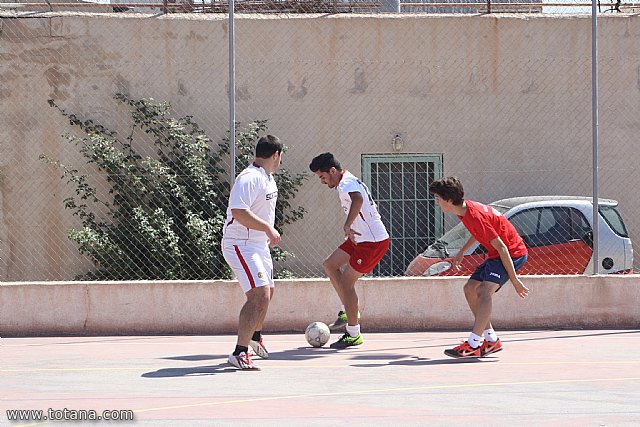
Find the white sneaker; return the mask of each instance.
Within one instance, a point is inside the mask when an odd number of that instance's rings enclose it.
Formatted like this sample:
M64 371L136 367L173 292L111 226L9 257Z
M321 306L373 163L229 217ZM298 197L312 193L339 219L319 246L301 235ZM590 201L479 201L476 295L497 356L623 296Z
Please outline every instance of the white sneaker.
M253 350L259 357L263 359L267 359L269 358L269 354L265 346L264 346L262 338L260 338L260 341L256 341L252 340L250 341L250 345Z
M244 370L260 370L260 367L254 363L251 359L250 355L244 352L239 353L241 354L237 355L230 354L228 358L228 362L235 367Z

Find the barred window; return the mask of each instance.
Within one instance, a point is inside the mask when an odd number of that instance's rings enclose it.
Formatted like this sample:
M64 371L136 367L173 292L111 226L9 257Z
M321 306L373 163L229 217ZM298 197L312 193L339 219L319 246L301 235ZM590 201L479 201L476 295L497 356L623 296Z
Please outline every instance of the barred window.
M428 193L428 187L431 182L442 177L442 154L378 155L368 154L362 156L363 180L369 188L391 238L390 249L373 272L373 276L402 276L409 263L443 232L443 220L441 212L436 209L435 199Z

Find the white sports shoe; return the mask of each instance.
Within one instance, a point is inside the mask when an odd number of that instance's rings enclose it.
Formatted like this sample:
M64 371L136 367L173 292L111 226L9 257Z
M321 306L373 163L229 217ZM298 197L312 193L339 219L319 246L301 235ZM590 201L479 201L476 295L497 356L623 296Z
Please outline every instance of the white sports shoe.
M260 341L256 341L252 340L250 341L250 345L251 347L258 356L263 359L267 359L269 358L269 354L265 346L264 346L262 338L260 338Z
M235 367L244 370L260 370L260 367L254 363L251 359L250 354L243 352L237 355L230 354L228 358L228 362Z

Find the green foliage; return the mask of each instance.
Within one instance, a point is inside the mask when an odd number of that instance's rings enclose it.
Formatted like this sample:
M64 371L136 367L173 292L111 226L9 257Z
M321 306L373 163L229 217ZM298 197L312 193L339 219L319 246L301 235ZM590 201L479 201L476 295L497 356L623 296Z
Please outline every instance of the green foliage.
M95 266L95 270L77 278L90 280L195 279L229 279L231 273L222 255L220 246L229 192L225 165L229 162L229 137L224 139L212 151L212 141L190 116L175 119L170 117L170 104L149 99L134 100L120 94L114 97L131 108L132 132L123 140L114 132L90 120L80 120L76 115L66 112L51 99L48 103L69 119L71 125L79 127L85 135L81 137L65 135L66 140L77 146L87 162L96 166L109 185L108 195L98 191L88 175L42 155L40 159L63 170L62 178L75 187L74 196L64 199L64 206L82 221L82 228L69 230L68 237L78 245L80 253L89 257ZM284 226L302 218L305 212L304 207L292 207L291 202L307 175L290 173L284 168L274 175L279 188L275 227L281 232ZM237 126L236 141L237 153L236 170L240 171L253 160L256 139L267 129L266 121L255 121L243 129ZM156 152L154 158L140 155L133 146L137 128L152 136ZM281 261L294 254L277 249L273 253L274 261ZM292 277L291 272L285 270L275 272L277 278Z

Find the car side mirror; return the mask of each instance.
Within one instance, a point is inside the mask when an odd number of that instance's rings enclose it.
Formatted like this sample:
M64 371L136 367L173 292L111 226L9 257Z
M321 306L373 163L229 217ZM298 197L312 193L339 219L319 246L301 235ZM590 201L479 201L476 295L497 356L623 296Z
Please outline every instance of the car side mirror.
M581 240L585 242L589 247L593 248L593 232L590 230L582 236Z

